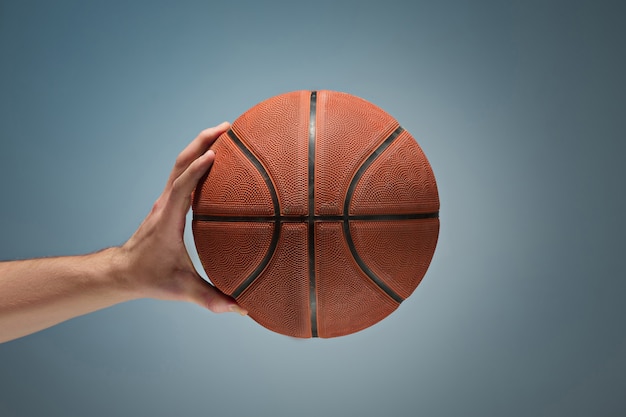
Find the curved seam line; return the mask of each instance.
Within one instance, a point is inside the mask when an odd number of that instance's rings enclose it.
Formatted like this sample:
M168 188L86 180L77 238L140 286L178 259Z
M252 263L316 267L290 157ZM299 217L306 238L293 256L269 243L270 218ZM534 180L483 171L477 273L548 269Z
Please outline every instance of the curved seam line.
M351 200L357 184L361 177L367 169L389 146L404 130L400 125L396 130L389 135L369 156L358 169L349 186L344 203L343 228L345 239L352 254L359 267L370 279L377 286L396 302L401 303L404 299L394 291L380 278L369 268L359 255L354 244L350 230L350 226L349 221L353 219L349 215L349 209Z
M265 256L255 270L235 289L231 295L235 299L241 295L260 275L269 263L273 255L276 250L280 235L280 230L281 226L280 219L280 207L277 194L273 184L265 168L258 159L243 143L230 128L228 135L231 139L240 149L248 159L257 169L263 178L270 193L274 209L274 216L269 219L274 221L274 228L271 241Z

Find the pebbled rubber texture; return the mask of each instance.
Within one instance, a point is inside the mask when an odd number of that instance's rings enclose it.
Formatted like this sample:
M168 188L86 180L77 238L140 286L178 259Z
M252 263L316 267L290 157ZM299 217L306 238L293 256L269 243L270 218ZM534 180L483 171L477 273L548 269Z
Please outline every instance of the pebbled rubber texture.
M417 142L392 117L371 103L348 94L329 91L296 91L271 98L251 108L234 122L231 130L215 141L216 160L206 178L198 184L193 201L193 232L198 253L209 278L221 291L235 297L255 321L275 332L295 337L336 337L360 331L384 319L412 294L424 277L434 254L439 232L439 197L433 170Z

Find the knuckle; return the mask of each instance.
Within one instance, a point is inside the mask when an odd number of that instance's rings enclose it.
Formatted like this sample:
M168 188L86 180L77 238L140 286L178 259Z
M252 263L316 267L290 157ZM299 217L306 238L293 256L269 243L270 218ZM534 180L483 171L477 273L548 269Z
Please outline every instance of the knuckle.
M158 212L160 210L162 206L162 198L158 198L154 203L152 207L151 212L154 213Z
M182 153L178 155L175 161L175 167L180 168L184 167L186 165L187 161L186 155L183 153Z
M172 186L172 193L175 194L179 193L184 187L185 183L184 178L183 176L180 176L173 181Z
M204 297L204 301L206 308L214 313L221 313L225 311L224 304L220 297L216 293L212 292L208 292Z

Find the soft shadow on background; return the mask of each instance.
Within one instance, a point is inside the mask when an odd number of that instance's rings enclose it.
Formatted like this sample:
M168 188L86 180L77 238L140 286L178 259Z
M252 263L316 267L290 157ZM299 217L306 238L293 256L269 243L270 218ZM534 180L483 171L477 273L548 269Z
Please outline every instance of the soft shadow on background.
M626 73L624 9L621 2L547 1L335 1L331 2L155 1L2 1L0 12L0 260L84 253L124 242L137 227L161 191L176 155L202 128L235 118L254 104L276 94L299 89L332 89L360 96L387 110L418 140L435 170L441 199L441 235L431 268L414 294L390 317L365 331L339 339L298 341L272 333L245 317L212 314L193 305L144 300L116 306L0 346L0 415L8 417L53 416L170 416L174 415L343 416L621 416L626 414L626 314L624 152ZM186 238L199 268L190 232Z

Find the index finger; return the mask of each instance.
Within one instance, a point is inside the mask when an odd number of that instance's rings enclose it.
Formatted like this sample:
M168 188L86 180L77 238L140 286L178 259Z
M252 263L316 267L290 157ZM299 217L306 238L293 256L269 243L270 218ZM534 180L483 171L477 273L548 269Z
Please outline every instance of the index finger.
M198 158L203 155L216 139L230 128L230 124L228 122L224 122L216 126L203 130L178 156L168 181L168 185L170 185Z

